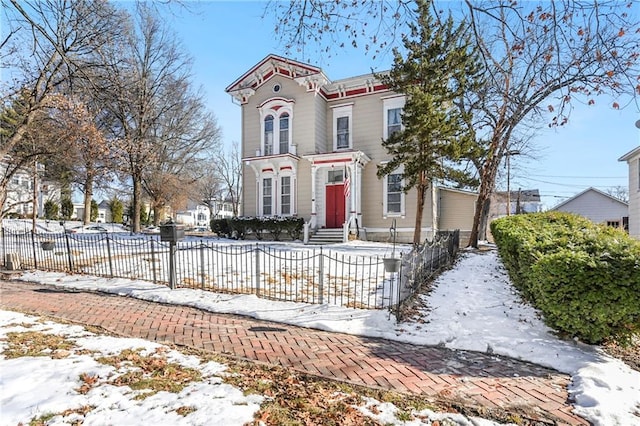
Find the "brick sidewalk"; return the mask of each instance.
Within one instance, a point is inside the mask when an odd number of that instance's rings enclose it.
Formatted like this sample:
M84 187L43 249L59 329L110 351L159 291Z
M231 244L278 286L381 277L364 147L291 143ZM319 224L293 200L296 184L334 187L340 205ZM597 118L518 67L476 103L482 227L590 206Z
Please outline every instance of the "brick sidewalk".
M420 394L430 397L453 398L489 408L502 408L552 423L578 425L589 423L572 414L566 389L569 377L553 370L507 358L472 352L451 350L315 330L224 314L216 314L189 307L153 303L131 298L96 293L68 291L46 285L0 281L0 308L56 317L81 324L99 326L115 334L183 345L244 359L278 365L311 374L367 386Z

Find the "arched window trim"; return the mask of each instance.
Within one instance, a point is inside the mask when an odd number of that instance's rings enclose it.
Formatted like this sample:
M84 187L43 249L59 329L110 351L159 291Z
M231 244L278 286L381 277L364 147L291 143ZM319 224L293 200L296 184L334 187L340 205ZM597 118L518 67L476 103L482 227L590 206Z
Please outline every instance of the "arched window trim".
M282 98L272 98L259 105L261 129L261 148L262 155L268 155L265 145L265 118L270 115L274 116L273 127L274 134L272 155L290 153L293 137L292 127L293 119L293 110L294 100ZM280 119L284 114L288 114L288 132L287 149L284 153L280 148Z

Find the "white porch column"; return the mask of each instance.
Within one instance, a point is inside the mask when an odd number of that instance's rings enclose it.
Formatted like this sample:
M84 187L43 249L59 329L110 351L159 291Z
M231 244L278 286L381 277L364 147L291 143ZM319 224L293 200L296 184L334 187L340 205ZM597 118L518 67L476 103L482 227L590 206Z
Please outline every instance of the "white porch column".
M311 178L311 204L312 202L311 209L311 217L310 222L311 228L317 228L317 205L316 201L317 191L316 185L317 172L318 170L316 165L312 165L311 170L312 175Z
M260 176L256 174L256 191L255 195L256 199L255 198L256 205L255 209L256 215L257 217L261 216L260 206L261 204L260 200L261 196L261 183Z
M356 183L355 192L356 196L355 205L356 216L358 223L358 227L362 227L362 166L360 162L357 162L355 167Z
M359 188L357 185L357 176L356 172L357 168L356 164L352 160L348 165L350 180L350 187L351 185L350 192L349 202L350 206L349 211L350 220L352 216L355 220L357 206L356 202L357 194Z

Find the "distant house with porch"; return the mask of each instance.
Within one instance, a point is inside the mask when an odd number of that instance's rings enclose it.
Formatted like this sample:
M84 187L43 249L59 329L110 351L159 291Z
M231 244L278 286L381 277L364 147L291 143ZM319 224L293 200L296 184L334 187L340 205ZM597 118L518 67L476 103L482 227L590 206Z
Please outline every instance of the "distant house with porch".
M242 109L242 139L241 150L243 170L242 216L301 216L311 232L324 228L342 229L363 239L388 240L390 226L395 223L399 241L412 241L416 216L416 190L403 192L402 170L397 170L381 178L377 176L378 167L390 159L381 141L402 127L401 114L405 101L404 95L392 92L371 74L331 81L319 67L275 55L269 55L245 72L225 89ZM452 229L470 230L477 194L441 188L433 184L427 192L422 221L422 237L429 237L439 230Z

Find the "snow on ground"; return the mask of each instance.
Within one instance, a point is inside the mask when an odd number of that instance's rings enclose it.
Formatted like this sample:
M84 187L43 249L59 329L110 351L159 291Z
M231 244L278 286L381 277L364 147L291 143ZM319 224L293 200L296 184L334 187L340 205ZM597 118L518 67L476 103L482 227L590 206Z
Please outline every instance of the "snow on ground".
M331 331L430 345L443 345L448 348L489 352L532 362L559 370L573 376L569 391L576 402L576 412L595 425L640 425L640 418L633 412L640 412L640 373L631 369L619 360L609 357L597 347L559 339L544 324L535 310L522 302L512 286L495 250L486 253L462 252L456 266L438 277L431 293L422 297L427 307L422 313L427 323L409 322L397 324L394 317L387 311L359 310L327 305L315 305L263 300L251 295L216 294L199 290L183 289L170 290L166 287L145 282L122 279L109 279L86 276L71 276L60 273L30 272L24 273L21 279L70 288L96 290L165 303L183 304L215 312L241 314L261 319ZM359 242L352 247L363 252L367 248ZM384 250L382 245L372 250Z
M47 421L46 425L93 424L107 424L122 425L139 423L163 425L174 424L204 425L210 423L211 419L221 419L217 424L226 425L241 425L252 420L264 398L258 395L244 395L241 390L223 382L219 374L226 369L223 365L213 362L201 364L199 359L171 350L166 351L168 361L199 370L204 378L201 382L194 382L178 393L160 392L144 399L134 398L141 393L126 386L117 386L106 383L126 371L96 361L97 357L113 355L125 349L143 349L143 354L151 354L162 345L139 339L110 337L92 334L77 326L64 325L48 321L42 323L36 318L17 313L0 311L0 339L5 339L9 332L41 331L75 340L76 349L67 357L56 359L48 357L21 357L10 359L0 358L2 394L0 401L2 416L0 424L9 425L28 424L33 418L88 406L95 407L83 415L78 413L59 414ZM76 391L82 384L79 379L81 373L98 377L98 382L86 395ZM188 407L194 410L186 415L179 414L181 407Z
M113 424L118 425L148 424L169 425L242 425L252 422L265 397L254 394L246 395L238 388L223 382L226 367L222 364L210 361L203 363L195 356L188 356L159 344L135 338L119 338L94 334L77 325L65 325L14 312L0 311L0 353L8 346L6 339L10 333L37 332L59 336L74 343L74 347L61 356L20 357L8 359L0 355L0 413L0 425L12 426L30 423L34 419L46 420L47 426L76 424L93 425ZM126 349L138 351L145 356L155 356L160 353L167 357L167 362L179 364L184 367L199 370L203 380L193 382L177 393L162 391L145 398L136 398L143 393L127 387L107 383L137 368L124 363L118 368L98 362L99 357L115 356ZM409 422L398 420L399 410L395 405L366 397L364 406L359 408L363 414L388 424L408 426L431 425L433 420L448 421L447 424L462 426L498 426L495 422L448 413L437 413L427 409L415 414L421 417ZM83 375L95 378L95 382L87 393L77 392L83 384L79 378Z

